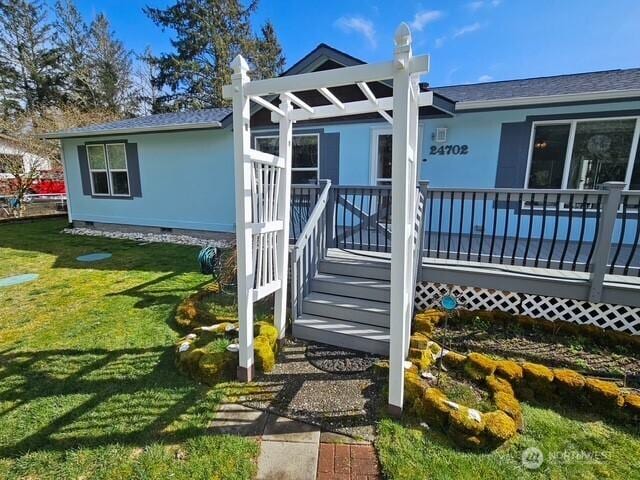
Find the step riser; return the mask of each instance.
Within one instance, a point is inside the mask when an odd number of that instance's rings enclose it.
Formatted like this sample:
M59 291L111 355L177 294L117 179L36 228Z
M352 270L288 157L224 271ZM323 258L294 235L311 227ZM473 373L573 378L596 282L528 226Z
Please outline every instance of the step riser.
M373 340L365 338L351 336L329 331L323 331L298 325L294 323L292 331L294 337L304 340L317 342L354 350L385 356L389 355L389 343L381 340Z
M389 313L380 313L361 310L323 303L321 304L315 302L303 301L303 312L308 314L322 317L331 318L355 322L367 325L372 325L389 328Z
M311 283L311 291L342 296L346 297L364 299L389 303L390 301L390 292L388 288L347 285L335 282L320 280L313 280Z
M390 271L388 268L365 265L351 264L342 263L327 261L321 261L319 265L319 272L326 273L378 280L390 281Z

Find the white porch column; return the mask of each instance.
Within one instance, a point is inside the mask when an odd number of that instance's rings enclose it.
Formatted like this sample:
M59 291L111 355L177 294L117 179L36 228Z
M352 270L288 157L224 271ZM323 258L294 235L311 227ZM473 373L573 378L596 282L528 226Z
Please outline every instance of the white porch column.
M290 98L285 95L280 95L280 108L286 115L279 120L279 156L283 158L285 163L278 194L278 219L283 221L283 229L278 233L277 242L278 246L277 257L278 267L282 281L281 287L275 292L274 307L274 324L278 331L278 338L283 339L285 335L286 324L287 287L289 250L289 232L292 157L292 123L288 115L293 109Z
M253 266L252 231L250 227L252 221L251 160L243 155L250 150L250 102L244 91L246 85L250 80L247 73L249 69L248 64L242 56L237 55L231 65L234 71L232 76L233 102L234 162L236 206L237 285L239 329L239 364L237 372L238 380L248 382L252 380L254 373L253 331L253 302L250 294L254 285Z
M403 22L398 28L395 35L396 46L394 55L393 96L392 178L392 238L390 326L389 409L391 414L398 415L402 413L404 386L405 337L409 326L406 318L409 300L413 291L411 283L411 264L413 220L409 221L409 214L414 210L410 204L410 190L416 187L411 184L412 178L409 158L411 139L410 122L411 112L411 77L408 68L411 55L411 34L407 25Z

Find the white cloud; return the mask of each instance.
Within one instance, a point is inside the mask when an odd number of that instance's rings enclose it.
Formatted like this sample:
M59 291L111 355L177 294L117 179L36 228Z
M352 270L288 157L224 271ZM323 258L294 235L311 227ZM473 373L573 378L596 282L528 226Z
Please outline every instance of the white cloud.
M414 15L414 19L410 22L410 26L413 30L418 31L422 31L426 25L435 21L439 20L443 16L443 12L438 10L423 10L418 12Z
M476 11L480 9L484 6L484 1L473 1L467 4L467 8L472 11Z
M478 82L489 82L493 80L493 77L489 75L485 74L483 74L478 78Z
M456 29L452 35L453 38L457 38L464 35L475 32L481 28L481 24L479 22L475 22L475 23L461 27L461 28Z
M441 48L444 44L446 40L446 37L442 36L444 37L439 37L435 39L435 47L437 48Z
M357 16L348 17L344 16L337 19L334 24L346 33L355 32L364 36L368 41L372 47L376 47L377 43L375 28L373 22L365 18Z
M499 6L502 2L502 0L492 0L491 3L492 6L495 7Z

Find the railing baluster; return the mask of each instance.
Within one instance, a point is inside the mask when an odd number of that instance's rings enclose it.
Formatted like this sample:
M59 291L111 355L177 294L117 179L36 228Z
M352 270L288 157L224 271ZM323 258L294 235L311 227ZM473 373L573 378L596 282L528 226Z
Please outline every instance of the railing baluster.
M389 219L391 210L389 202L390 198L390 190L387 190L385 196L385 204L384 217L385 221L384 238L384 252L389 252L389 248L388 241L389 237L388 232Z
M532 192L530 202L529 217L529 221L525 251L524 250L522 265L525 266L527 265L529 248L530 246L533 227L534 211L535 196Z
M342 227L343 233L343 248L345 249L347 248L346 241L347 243L346 228L346 221L347 201L347 197L348 193L347 189L344 189L343 204L343 223Z
M578 244L572 265L572 271L575 271L577 267L577 261L578 263L580 253L582 249L584 239L584 235L586 227L587 200L587 195L583 195L582 207L581 212L581 225L580 232L578 240ZM595 216L599 216L599 212L597 212ZM595 243L595 236L592 244ZM585 272L588 268L588 264L585 270Z
M445 192L441 191L440 196L439 212L438 223L438 233L436 250L437 256L436 258L440 258L440 245L441 241L442 223L443 208L444 198L444 193Z
M540 255L544 242L545 231L547 214L547 209L548 195L546 192L543 196L543 200L542 221L541 228L540 237L537 250L536 255L534 262L534 267L538 267Z
M561 271L563 268L564 262L567 251L571 240L571 236L573 221L573 212L574 194L572 193L569 197L568 223L567 230L566 239L562 254L560 259L559 268Z
M370 236L371 230L371 209L373 201L372 202L373 196L373 190L369 188L368 201L367 226L367 250L371 250L371 234Z
M360 194L360 209L359 207L360 212L359 233L359 243L358 241L359 249L362 250L363 248L363 236L362 229L364 220L363 215L364 217L363 202L365 194L364 188Z
M507 193L506 205L505 212L504 231L502 241L502 246L501 250L499 263L503 265L504 256L508 235L509 219L510 197L510 193Z
M432 227L433 215L433 211L434 191L428 191L429 199L429 221L427 241L427 256L430 257L431 255L431 245Z
M499 203L499 196L500 195L496 194L493 200L493 217L491 239L490 246L489 263L492 263L493 257L494 247L496 235Z
M602 212L602 196L598 196L597 205L596 212L597 210L595 229L591 246L587 259L585 263L585 272L589 271L589 267L594 253L600 228ZM586 194L585 196L585 205L586 203Z
M636 252L639 240L640 240L640 197L636 197L636 200L639 200L639 201L635 206L636 211L635 214L635 227L636 229L634 239L629 256L625 265L623 274L628 276L630 266L632 262ZM640 276L640 268L636 267L638 271L637 270L637 275Z
M470 228L469 243L467 253L467 261L470 261L473 242L473 235L475 226L474 221L475 223L475 216L476 194L475 190L472 194L471 216L470 223Z
M515 261L517 253L517 250L519 246L521 224L522 218L522 209L524 208L523 203L523 194L519 193L518 197L517 212L517 218L516 233L514 241L514 244L511 257L511 265L515 265Z
M560 219L559 204L560 206L560 196L556 194L556 201L554 223L553 235L549 253L547 261L547 268L551 268L551 264L556 243L558 230L558 226Z
M461 243L463 232L464 209L465 201L465 193L463 190L461 197L460 219L459 226L458 239L458 243L456 253L456 260L460 260L461 247Z
M487 192L484 192L483 196L482 213L482 222L480 238L480 242L478 254L478 261L481 262L482 260L484 239L486 223L486 212L487 196Z
M614 273L616 263L620 253L623 244L627 221L627 216L628 196L624 196L622 204L622 214L621 225L618 243L609 271L610 275Z
M446 258L449 259L450 255L450 251L452 232L453 217L454 203L454 192L451 192L450 196L449 209L448 233L447 242L447 247Z

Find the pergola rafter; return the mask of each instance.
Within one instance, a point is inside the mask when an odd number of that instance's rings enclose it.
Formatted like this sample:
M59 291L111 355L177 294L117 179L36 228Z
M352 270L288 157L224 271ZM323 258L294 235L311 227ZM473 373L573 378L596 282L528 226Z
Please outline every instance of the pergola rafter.
M238 298L240 333L239 379L249 381L253 375L253 302L275 292L274 321L281 338L285 337L288 253L293 126L294 122L371 113L377 113L393 125L392 158L392 239L389 403L392 411L401 412L403 395L404 363L408 348L415 269L413 265L417 246L414 229L416 207L418 116L419 107L433 105L433 93L419 91L419 75L429 70L429 56L412 56L409 26L403 23L396 30L394 60L389 62L362 65L254 81L249 80L247 62L239 55L231 64L233 69L232 84L223 88L224 97L233 99L233 114L236 197L236 224L238 271ZM279 151L277 156L256 151L250 147L250 101L270 110L272 121L279 123ZM362 91L367 100L344 102L329 89L353 84ZM367 83L391 80L393 84L393 97L377 98ZM295 92L317 91L331 104L314 106L301 99ZM279 107L264 98L278 96Z

